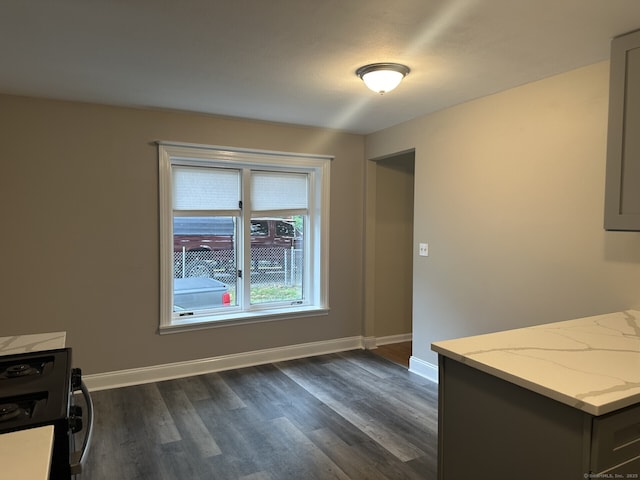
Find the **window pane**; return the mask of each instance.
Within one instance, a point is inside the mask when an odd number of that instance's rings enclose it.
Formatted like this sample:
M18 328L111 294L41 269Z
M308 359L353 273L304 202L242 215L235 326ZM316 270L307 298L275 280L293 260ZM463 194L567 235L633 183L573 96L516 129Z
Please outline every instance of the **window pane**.
M251 181L252 203L252 211L258 211L286 209L292 210L295 209L306 209L308 205L308 178L306 174L301 174L277 172L252 172Z
M173 210L230 210L238 208L240 197L240 178L238 170L179 166L173 166Z
M174 217L173 222L174 258L173 265L174 279L173 284L174 312L188 312L213 309L236 305L236 286L237 278L236 255L236 231L237 219L233 217Z
M266 218L252 218L251 223L251 263L250 286L250 304L258 304L272 302L295 302L303 300L303 285L304 245L302 234L304 230L304 215L290 217Z

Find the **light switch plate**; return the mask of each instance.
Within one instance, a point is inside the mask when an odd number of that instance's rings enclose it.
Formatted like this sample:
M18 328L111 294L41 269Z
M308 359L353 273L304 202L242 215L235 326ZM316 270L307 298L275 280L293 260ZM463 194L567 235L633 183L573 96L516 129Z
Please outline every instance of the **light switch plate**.
M428 256L428 244L426 243L420 243L419 246L419 255L422 256Z

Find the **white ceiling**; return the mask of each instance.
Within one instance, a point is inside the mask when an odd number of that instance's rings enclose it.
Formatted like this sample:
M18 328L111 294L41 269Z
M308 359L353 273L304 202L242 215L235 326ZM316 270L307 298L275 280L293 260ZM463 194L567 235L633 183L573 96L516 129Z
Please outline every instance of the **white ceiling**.
M41 0L0 0L0 92L13 94L132 106L166 108L332 128L358 133L369 133L446 107L608 58L611 37L640 28L640 0ZM381 97L367 89L354 72L359 66L374 62L399 62L410 66L411 72L396 90Z

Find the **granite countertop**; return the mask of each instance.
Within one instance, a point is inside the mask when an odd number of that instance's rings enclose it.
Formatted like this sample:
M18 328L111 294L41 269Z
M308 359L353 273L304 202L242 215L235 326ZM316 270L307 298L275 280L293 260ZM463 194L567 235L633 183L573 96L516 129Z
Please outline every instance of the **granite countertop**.
M620 312L457 339L434 342L431 349L437 353L596 416L602 415L640 402L640 311L629 310Z

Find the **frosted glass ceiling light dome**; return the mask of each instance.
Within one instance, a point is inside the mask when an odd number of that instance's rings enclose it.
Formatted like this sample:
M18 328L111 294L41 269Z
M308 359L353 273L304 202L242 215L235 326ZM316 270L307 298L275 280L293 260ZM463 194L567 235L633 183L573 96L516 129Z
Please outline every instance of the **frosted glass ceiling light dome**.
M362 79L368 88L377 93L383 94L396 88L402 80L410 71L409 67L401 64L393 63L377 63L363 66L357 69L356 75Z

